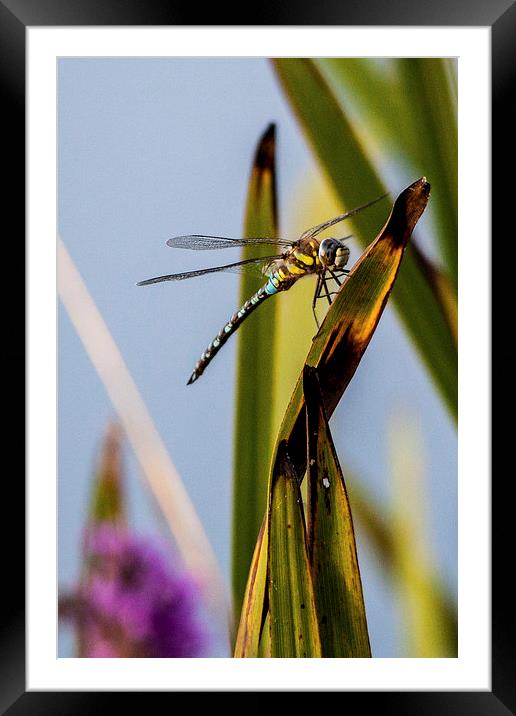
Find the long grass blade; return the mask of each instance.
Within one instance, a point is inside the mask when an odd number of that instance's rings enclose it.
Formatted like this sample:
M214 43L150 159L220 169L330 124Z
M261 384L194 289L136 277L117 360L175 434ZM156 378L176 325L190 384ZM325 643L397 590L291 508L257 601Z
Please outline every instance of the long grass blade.
M407 153L430 178L434 187L435 211L437 222L437 237L447 278L457 292L458 252L457 230L458 226L458 208L457 204L458 172L457 116L456 103L450 78L449 63L457 61L444 58L406 58L395 60L399 81L399 91L405 99L405 113L411 123L407 138Z
M265 477L268 473L274 436L273 416L274 412L273 375L277 302L272 300L267 302L246 321L239 330L237 357L237 379L233 492L232 586L234 612L239 615L255 544L267 505L267 482ZM277 207L275 161L275 126L270 125L259 141L252 168L248 191L244 236L277 237ZM243 303L265 282L262 276L242 275L239 302ZM251 247L243 250L244 259L270 254L270 247Z

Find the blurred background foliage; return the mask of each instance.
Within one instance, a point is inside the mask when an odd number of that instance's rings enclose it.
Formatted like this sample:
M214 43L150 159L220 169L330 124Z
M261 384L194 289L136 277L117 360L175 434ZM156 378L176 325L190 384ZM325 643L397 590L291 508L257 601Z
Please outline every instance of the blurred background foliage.
M430 376L447 412L457 419L457 64L451 59L324 59L285 59L271 61L277 81L322 172L299 178L296 188L289 187L288 202L278 208L272 193L277 189L273 180L257 202L255 172L251 171L242 235L287 230L293 239L310 226L390 191L392 200L407 183L404 177L426 176L433 187L424 228L418 226L404 258L392 301L418 356ZM418 433L417 422L395 403L384 419L390 450L391 474L381 475L392 497L389 505L368 489L368 477L351 464L345 450L338 451L357 524L358 560L365 556L387 579L394 590L402 656L454 656L457 652L457 620L455 600L432 548L429 524L438 521L424 493L433 476L425 470L424 436ZM299 281L289 292L259 308L239 332L235 435L232 581L236 620L265 503L270 451L316 330L310 308L313 291L312 281ZM353 218L338 236L352 233L353 261L375 237L387 219L389 200ZM92 501L107 520L121 511L116 492L109 497L108 482ZM345 405L331 423L338 446ZM253 371L252 356L265 355L263 370ZM240 299L247 298L251 288L248 278L242 278ZM366 392L361 398L375 411L375 395ZM244 546L239 538L244 524L247 536ZM80 316L71 318L80 335ZM245 368L245 354L251 357L250 368ZM266 643L262 645L264 656L269 654ZM238 490L245 476L244 490Z

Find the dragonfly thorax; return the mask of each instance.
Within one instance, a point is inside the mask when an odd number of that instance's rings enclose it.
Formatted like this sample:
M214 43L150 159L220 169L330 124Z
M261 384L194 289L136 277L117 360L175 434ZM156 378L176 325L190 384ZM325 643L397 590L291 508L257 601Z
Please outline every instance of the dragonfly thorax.
M322 266L332 268L343 268L348 262L350 252L349 249L345 244L338 240L333 238L325 238L320 243L318 253L319 260Z

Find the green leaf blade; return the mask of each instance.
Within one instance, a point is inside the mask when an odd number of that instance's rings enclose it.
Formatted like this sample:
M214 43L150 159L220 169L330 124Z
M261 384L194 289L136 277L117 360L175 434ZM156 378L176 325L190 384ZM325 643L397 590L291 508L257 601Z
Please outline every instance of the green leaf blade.
M364 658L371 657L366 615L351 511L344 480L323 407L316 370L306 367L304 373L304 390L307 418L308 454L309 538L312 568L322 652L323 657L343 657Z
M449 60L442 58L406 58L395 60L400 82L400 92L405 99L405 103L411 102L405 113L411 122L409 150L419 167L430 177L435 189L435 210L437 222L437 235L446 272L456 291L457 287L458 261L458 244L457 240L458 220L457 210L458 168L456 100L453 96L453 88L450 79Z
M272 447L274 443L272 402L273 386L275 333L277 302L273 300L267 302L244 322L238 332L237 363L237 376L233 494L232 577L234 613L239 614L246 586L247 577L256 541L267 505L267 481ZM277 237L277 208L275 158L275 126L270 124L258 144L249 181L244 236ZM240 290L240 304L245 303L265 281L260 275L242 274ZM243 259L271 254L271 248L254 246L243 250Z
M295 471L286 450L286 443L279 444L271 485L269 511L270 532L268 561L269 589L270 637L272 657L321 657L321 651L315 603L306 539L306 533L298 475Z

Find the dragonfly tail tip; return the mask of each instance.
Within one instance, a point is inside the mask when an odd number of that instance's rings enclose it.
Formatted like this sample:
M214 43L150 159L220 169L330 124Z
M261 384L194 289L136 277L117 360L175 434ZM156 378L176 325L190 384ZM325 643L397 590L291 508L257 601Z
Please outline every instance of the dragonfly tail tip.
M198 377L198 376L195 371L194 371L187 382L187 385L189 385L196 381Z

